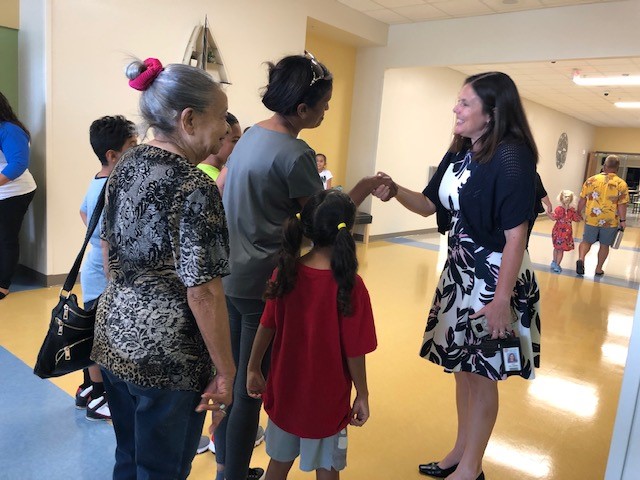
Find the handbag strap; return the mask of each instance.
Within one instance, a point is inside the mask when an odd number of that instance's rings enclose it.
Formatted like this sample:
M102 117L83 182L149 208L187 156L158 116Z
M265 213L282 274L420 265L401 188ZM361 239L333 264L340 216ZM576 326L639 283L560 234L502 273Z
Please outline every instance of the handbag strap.
M90 219L82 247L76 258L71 270L66 278L66 279L62 288L61 295L66 291L66 297L68 298L75 283L79 272L86 248L100 219L105 202L105 196L108 178L101 191L96 205Z

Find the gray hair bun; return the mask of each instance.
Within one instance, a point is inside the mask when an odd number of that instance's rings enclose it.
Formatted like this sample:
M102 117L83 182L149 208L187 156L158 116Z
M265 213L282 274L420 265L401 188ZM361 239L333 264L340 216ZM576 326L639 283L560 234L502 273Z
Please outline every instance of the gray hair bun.
M139 76L143 72L147 69L146 65L142 61L138 60L133 60L125 69L125 75L129 80L133 80Z

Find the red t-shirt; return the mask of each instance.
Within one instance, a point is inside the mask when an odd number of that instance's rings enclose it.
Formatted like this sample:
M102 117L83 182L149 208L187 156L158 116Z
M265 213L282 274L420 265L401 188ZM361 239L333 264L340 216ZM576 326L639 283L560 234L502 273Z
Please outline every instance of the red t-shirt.
M352 298L353 315L344 317L338 314L337 299L337 286L331 270L320 270L311 268L298 263L296 286L293 291L282 298L268 300L261 321L262 326L276 329L271 354L271 365L263 398L265 409L272 421L283 430L303 438L325 438L336 434L348 424L351 407L350 397L352 381L347 364L347 357L359 357L375 350L377 343L369 294L360 276L356 277Z

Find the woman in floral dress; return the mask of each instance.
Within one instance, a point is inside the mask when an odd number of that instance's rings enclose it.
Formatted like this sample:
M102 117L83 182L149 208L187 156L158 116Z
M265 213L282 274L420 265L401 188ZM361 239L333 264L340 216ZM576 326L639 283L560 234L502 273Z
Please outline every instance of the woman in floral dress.
M504 338L512 334L520 338L521 368L519 375L526 379L534 378L534 368L539 366L540 338L539 290L526 248L528 225L533 221L537 151L515 84L506 74L490 72L466 78L453 111L456 116L453 141L433 178L422 193L398 186L397 200L407 209L424 216L436 214L439 232L448 234L448 255L428 317L420 355L455 375L458 425L456 444L441 461L419 465L420 474L452 480L480 480L485 478L482 469L482 459L497 417L498 407L498 381L508 378L500 351L477 348L484 339L476 338L469 321L484 315L491 339ZM375 193L381 199L388 200L391 195L387 187L379 187Z

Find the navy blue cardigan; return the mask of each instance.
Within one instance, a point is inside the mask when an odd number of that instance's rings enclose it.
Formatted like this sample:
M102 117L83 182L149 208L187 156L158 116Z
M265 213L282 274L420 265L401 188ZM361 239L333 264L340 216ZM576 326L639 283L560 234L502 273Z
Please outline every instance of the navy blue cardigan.
M502 252L506 243L504 232L521 224L526 221L533 222L534 214L536 167L532 152L525 144L505 143L498 146L496 152L489 162L475 165L469 178L459 192L460 218L464 230L478 245L497 252ZM439 232L443 234L451 228L451 213L441 202L438 193L441 181L448 167L454 160L463 158L467 151L463 151L457 154L449 152L445 155L433 177L422 193L436 205L436 217Z

